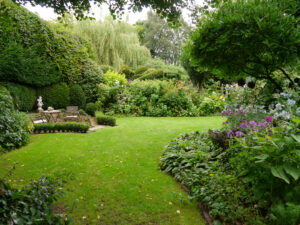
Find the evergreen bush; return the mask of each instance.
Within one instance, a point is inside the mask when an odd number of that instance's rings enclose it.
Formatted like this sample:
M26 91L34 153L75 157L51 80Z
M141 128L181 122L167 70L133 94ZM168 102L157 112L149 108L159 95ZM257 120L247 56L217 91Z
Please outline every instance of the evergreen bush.
M134 71L127 65L122 65L119 71L120 74L124 74L127 79L131 79L134 75Z
M116 126L116 119L114 117L108 116L107 116L100 115L96 117L97 120L97 124L102 125Z
M70 93L69 88L66 83L61 83L57 84L54 84L54 85L43 88L42 89L38 91L38 95L41 96L42 96L44 105L43 108L46 109L50 106L56 108L54 109L64 108L70 104L70 100L69 95Z
M86 110L85 110L87 114L91 116L95 116L95 113L97 109L97 107L95 103L88 103L86 106Z
M9 83L4 83L3 86L5 86L10 93L14 100L14 102L17 107L20 111L31 111L34 107L36 105L36 101L37 97L36 98L36 93L35 89L31 88L27 86L14 83L11 83L7 82Z
M86 103L86 98L82 89L79 85L75 84L70 89L70 104L74 106L78 106L80 108L84 108Z

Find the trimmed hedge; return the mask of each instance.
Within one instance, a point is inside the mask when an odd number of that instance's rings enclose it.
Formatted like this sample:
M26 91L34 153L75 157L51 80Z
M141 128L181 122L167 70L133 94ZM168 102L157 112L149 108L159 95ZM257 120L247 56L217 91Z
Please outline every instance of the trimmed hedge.
M48 123L34 124L34 130L33 128L34 133L45 133L64 132L69 132L86 133L89 129L90 126L88 124L84 123L78 123L72 122L70 123Z
M70 104L74 106L78 106L81 109L85 107L86 102L86 98L84 93L81 87L77 84L74 84L70 89Z
M97 107L95 103L88 103L86 106L86 110L85 110L87 114L91 116L95 116L95 113L97 109Z
M97 121L97 122L99 125L103 125L116 126L116 119L114 117L106 116L98 116L96 117Z
M66 83L61 83L46 87L40 90L38 93L39 96L42 96L44 105L43 106L44 109L46 109L50 106L56 108L54 109L64 108L70 104L70 100L69 95L70 91L69 88Z
M3 85L10 93L14 100L14 102L17 107L20 111L30 111L34 108L36 101L37 97L36 96L36 90L30 87L14 83L6 82L8 83L3 83Z

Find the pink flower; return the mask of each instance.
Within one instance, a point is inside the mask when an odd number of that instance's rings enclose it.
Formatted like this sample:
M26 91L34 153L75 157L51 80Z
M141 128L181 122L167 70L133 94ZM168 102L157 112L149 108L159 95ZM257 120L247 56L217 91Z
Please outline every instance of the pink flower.
M256 122L254 121L250 121L249 123L250 127L257 125L256 124Z
M240 131L236 131L235 134L236 137L241 137L245 134L244 133Z
M267 123L272 123L273 122L273 118L270 116L268 117L266 117L265 120Z
M243 128L245 128L247 123L244 119L241 123L240 127Z

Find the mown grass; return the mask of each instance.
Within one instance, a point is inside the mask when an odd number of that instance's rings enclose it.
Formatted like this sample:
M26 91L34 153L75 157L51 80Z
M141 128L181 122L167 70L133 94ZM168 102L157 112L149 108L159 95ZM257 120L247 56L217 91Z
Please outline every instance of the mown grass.
M173 179L159 170L159 158L165 145L179 134L196 130L205 130L220 127L223 118L217 117L186 118L119 118L117 122L118 126L105 128L86 134L72 134L64 133L33 135L30 144L22 148L0 156L0 176L4 175L15 162L20 162L10 180L17 185L27 184L31 179L36 179L43 174L50 175L58 175L68 180L65 186L66 195L58 201L57 208L71 215L76 224L159 224L186 225L205 224L200 212L195 203L189 201L187 195ZM68 208L75 203L75 208L70 214Z

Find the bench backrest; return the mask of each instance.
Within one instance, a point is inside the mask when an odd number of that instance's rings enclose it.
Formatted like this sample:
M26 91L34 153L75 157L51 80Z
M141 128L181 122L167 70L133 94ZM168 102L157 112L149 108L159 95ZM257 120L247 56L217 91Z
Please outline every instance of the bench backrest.
M66 112L71 113L77 113L78 111L78 106L67 106L66 108Z

